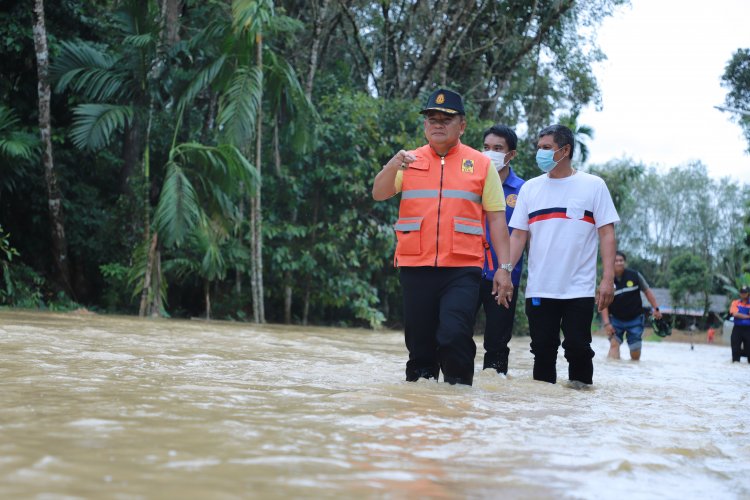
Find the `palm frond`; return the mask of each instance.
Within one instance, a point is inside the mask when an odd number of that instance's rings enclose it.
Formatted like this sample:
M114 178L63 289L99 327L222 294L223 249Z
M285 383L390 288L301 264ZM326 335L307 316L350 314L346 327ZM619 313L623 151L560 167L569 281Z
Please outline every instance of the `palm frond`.
M35 136L31 134L22 132L12 132L6 136L0 138L0 156L9 159L18 158L26 160L32 160L36 155L39 144L39 139Z
M226 55L222 55L207 67L201 70L192 80L178 102L178 113L184 111L185 107L192 102L195 97L204 89L212 83L223 68L226 61Z
M196 143L183 143L173 149L171 158L173 162L183 167L185 174L191 178L199 199L204 200L205 204L218 208L225 216L232 216L235 210L234 196L239 192L240 186L244 185L247 190L259 183L257 171L254 167L242 154L237 147L227 144L211 147Z
M262 73L258 68L240 67L236 71L227 89L222 96L220 109L217 121L221 130L233 144L239 145L243 144L254 136L258 109L261 104L263 79Z
M199 271L199 266L195 259L183 257L177 257L162 261L162 267L165 273L174 274L178 281L184 280L185 277Z
M113 132L123 129L133 119L134 111L131 106L127 106L108 104L81 104L74 109L75 117L71 133L71 137L77 148L94 150L103 148L111 141Z
M19 122L19 120L12 109L4 105L0 105L0 134L7 129L11 129L16 126Z
M142 34L128 35L124 37L123 42L124 44L133 46L139 48L144 48L149 46L155 43L154 36L150 33L144 33Z
M199 253L203 256L201 260L200 271L201 276L208 281L212 281L216 279L223 279L227 270L226 262L223 252L223 244L228 240L228 234L221 224L217 221L204 217L199 224L191 234L191 242Z
M576 129L574 131L577 136L585 136L588 138L593 139L594 137L594 130L591 126L585 125L581 125Z
M161 235L166 246L180 245L184 239L195 226L201 215L201 210L196 193L192 184L181 168L177 163L170 161L167 166L167 174L156 210L154 221L155 226Z
M120 2L120 8L113 13L113 18L115 22L115 27L125 35L138 35L148 33L157 33L159 28L158 23L158 14L154 9L158 9L160 4L153 2L141 0L125 0Z
M263 58L267 61L264 78L266 78L265 93L272 104L273 111L278 113L282 109L288 110L295 118L287 124L287 133L292 139L292 143L297 151L306 152L313 146L315 125L320 119L314 107L303 91L298 77L292 65L270 50Z
M273 17L274 13L273 0L235 0L232 4L232 24L236 32L253 36L260 31L263 27L268 25Z
M33 135L16 128L20 121L12 109L0 104L0 157L8 159L22 159L29 160L34 157L38 147L39 139Z
M121 94L125 85L125 76L118 68L117 64L118 60L90 45L83 42L62 42L62 51L50 66L50 76L52 81L56 81L55 91L59 93L69 88L82 94L86 99L94 101L105 101Z

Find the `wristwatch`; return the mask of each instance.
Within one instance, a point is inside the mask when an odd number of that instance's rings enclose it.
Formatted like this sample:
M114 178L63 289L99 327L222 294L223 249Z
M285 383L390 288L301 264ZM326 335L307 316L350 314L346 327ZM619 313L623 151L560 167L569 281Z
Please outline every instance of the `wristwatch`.
M510 273L511 273L513 269L513 265L510 263L506 263L508 264L500 264L499 268Z

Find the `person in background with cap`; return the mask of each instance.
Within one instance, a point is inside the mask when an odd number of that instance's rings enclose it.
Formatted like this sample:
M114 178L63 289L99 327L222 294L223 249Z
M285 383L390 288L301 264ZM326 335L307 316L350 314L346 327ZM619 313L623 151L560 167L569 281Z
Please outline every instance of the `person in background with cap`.
M658 320L662 317L656 298L642 274L636 271L626 268L627 263L626 254L617 250L614 263L615 275L615 297L609 307L601 311L602 323L610 341L610 349L607 357L620 360L620 346L623 342L626 334L631 359L635 361L640 360L642 345L642 337L645 321L640 293L643 292L653 309L652 315Z
M734 325L731 335L731 344L732 362L740 362L743 354L747 356L749 364L750 362L750 304L749 300L750 294L750 288L745 285L740 288L740 298L733 301L730 307L730 313L734 318Z
M517 298L521 275L523 259L521 258L512 271L511 278L514 289L512 300L507 308L498 304L492 292L494 276L498 269L499 263L494 247L490 244L490 255L485 260L476 311L483 307L485 314L484 346L485 350L483 369L495 369L498 374L507 375L509 354L508 344L511 339L515 316ZM510 221L519 191L524 181L515 174L509 163L517 156L517 135L510 127L498 124L493 126L485 131L483 142L484 154L490 158L500 177L506 206L505 214L506 223ZM487 242L491 241L489 223L485 228Z
M400 271L400 281L403 289L405 341L409 356L406 366L406 380L437 379L442 369L444 382L472 385L476 347L473 338L473 328L485 251L482 220L484 210L489 224L492 243L502 263L493 280L493 290L498 302L507 307L514 294L510 276L513 267L509 263L509 237L504 215L505 205L499 176L485 155L461 143L460 138L466 127L465 113L461 96L451 90L439 89L431 94L424 109L424 131L428 144L413 151L398 151L383 167L374 180L372 195L375 200L385 200L401 192L399 215L395 228L397 240L394 262Z
M593 383L593 356L591 330L595 302L600 310L608 307L614 297L614 260L616 247L614 225L619 219L606 184L601 178L575 169L571 162L575 142L571 129L559 124L544 128L538 135L536 162L544 174L527 181L521 188L510 223L513 230L511 237L511 261L514 265L519 259L528 241L528 276L525 294L531 341L531 351L534 355L533 379L556 384L556 365L561 329L564 337L562 344L568 364L568 375L572 387L579 388ZM597 245L601 255L603 275L597 290Z

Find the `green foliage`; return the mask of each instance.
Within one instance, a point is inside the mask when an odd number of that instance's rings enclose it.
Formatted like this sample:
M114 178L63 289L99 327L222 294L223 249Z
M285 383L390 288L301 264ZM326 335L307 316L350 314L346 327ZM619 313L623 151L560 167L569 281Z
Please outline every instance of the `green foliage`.
M22 178L27 177L30 164L38 155L39 139L21 128L19 119L14 111L4 105L0 105L0 196L4 192L10 192L14 190L17 184Z
M210 292L214 310L223 317L244 319L248 302L248 196L260 182L247 158L254 155L256 132L262 125L264 264L268 318L282 320L288 286L292 290L292 320L345 325L397 325L401 318L401 293L392 259L398 199L377 203L371 201L372 180L384 162L400 149L412 149L425 143L418 110L428 92L439 83L463 92L469 112L463 143L480 148L483 130L497 121L528 131L521 139L514 169L525 179L539 174L533 160L536 131L598 99L598 87L590 66L604 57L593 42L596 28L623 0L478 2L471 10L455 2L329 2L326 13L297 0L184 2L179 21L179 39L168 45L161 24L158 1L85 2L70 0L49 4L51 67L57 93L53 101L55 160L60 167L72 266L78 279L77 293L90 305L132 313L145 276L149 242L143 242L145 229L157 229L165 276L158 293L181 315L194 315ZM664 176L625 161L592 169L609 184L624 222L618 228L635 259L666 283L669 261L684 250L704 257L713 274L736 277L747 248L729 221L747 204L748 194L737 186L711 184L695 166ZM40 269L50 269L44 186L42 174L26 167L27 150L0 142L0 151L18 158L0 162L1 224L14 235L13 243L23 256L13 259L14 294L23 303L68 307L45 287ZM10 132L32 133L36 108L36 86L17 83L35 81L30 9L16 0L0 16L0 51L5 66L0 79L0 105L11 103L19 120L4 128L0 110L0 141ZM256 67L257 35L263 36L263 69ZM309 67L315 41L318 67ZM578 131L581 139L590 132L584 125Z
M637 202L637 194L634 188L636 183L641 179L645 172L645 167L638 162L627 158L612 160L602 165L591 166L589 172L600 177L606 182L616 209L620 212L632 208Z
M241 192L241 186L252 187L258 180L257 172L236 147L228 145L210 147L195 143L178 144L170 153L170 158L167 164L167 174L155 214L154 223L167 246L179 245L188 233L192 231L199 221L206 219L206 211L220 214L228 220L234 217L237 209L234 201Z
M0 289L0 303L7 303L14 294L14 283L11 274L10 266L13 258L19 255L18 251L10 245L10 234L4 233L2 226L0 226L0 269L2 272L2 286Z
M669 271L670 275L669 288L671 298L673 303L677 306L685 308L690 307L703 306L703 301L695 303L691 301L690 295L700 295L705 297L710 291L709 268L706 262L696 255L689 253L685 253L679 255L672 260L669 265Z
M725 102L728 107L733 109L735 118L742 128L748 141L748 151L750 151L750 49L746 48L740 48L733 55L726 67L722 79L722 85L729 89Z
M42 309L46 308L43 291L45 281L43 277L30 267L21 262L17 262L12 265L12 276L9 268L6 275L5 266L3 266L3 281L4 289L0 293L0 302L14 307L23 308L27 308Z
M562 116L558 121L561 124L566 126L573 131L575 143L574 155L574 159L583 164L587 161L589 154L587 140L594 138L594 131L592 127L578 123L579 112L577 110L569 115Z
M128 106L105 104L83 104L74 109L75 119L74 126L71 132L71 137L74 143L78 148L95 150L100 149L108 145L112 139L113 132L122 131L133 119L134 111L132 107Z
M6 106L0 105L0 157L6 160L15 159L31 160L35 155L35 151L38 146L38 141L30 134L22 132L18 130L19 120L12 110Z
M116 312L133 312L133 298L128 287L129 268L116 262L99 265L99 269L105 282L104 291L102 295L102 307L109 311Z
M226 130L226 135L236 144L241 144L253 137L256 125L257 111L260 104L262 88L262 75L258 68L241 67L236 70L222 99L222 104L218 119L219 126Z
M121 65L123 61L119 58L102 51L91 44L83 42L64 42L60 45L60 52L50 67L50 79L56 82L55 92L61 93L69 89L89 100L98 101L106 101L118 97L123 97L122 93L125 89L124 80L126 74Z
M377 325L386 320L384 310L388 310L390 322L400 317L400 297L397 292L397 275L392 263L394 240L392 227L397 211L396 200L379 203L373 201L370 194L373 179L384 163L401 148L412 149L424 143L418 104L411 101L381 101L364 93L338 88L322 98L318 107L322 121L319 128L315 157L295 159L293 155L285 165L284 177L268 179L266 203L278 208L266 212L266 246L274 249L268 256L268 268L273 276L291 276L291 281L278 280L271 285L271 304L282 304L284 285L293 286L296 305L309 293L312 313L311 322L334 322L333 318L350 316L365 325Z

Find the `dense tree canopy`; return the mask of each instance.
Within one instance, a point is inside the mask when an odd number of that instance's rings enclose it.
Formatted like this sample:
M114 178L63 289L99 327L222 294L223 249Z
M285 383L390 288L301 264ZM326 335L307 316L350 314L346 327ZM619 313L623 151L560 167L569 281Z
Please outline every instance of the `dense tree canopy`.
M722 83L729 90L725 102L728 107L742 127L748 142L748 151L750 151L750 49L746 48L740 48L733 55L726 67L722 79Z
M594 131L576 121L581 107L600 101L592 64L606 57L596 46L596 27L627 0L460 0L401 1L321 0L235 0L231 1L161 0L60 1L45 4L50 58L52 143L64 208L72 291L68 296L55 278L43 171L38 143L37 78L32 30L34 16L28 1L6 1L0 16L0 52L4 60L0 83L0 265L3 275L0 304L39 307L86 307L104 311L347 325L399 324L401 303L392 257L397 200L374 204L370 195L372 180L383 163L397 150L423 144L420 104L436 86L446 86L463 93L469 113L465 143L480 147L483 129L500 121L518 129L520 140L515 170L526 178L537 174L532 162L536 130L559 120L573 127L582 146ZM705 259L712 273L730 276L737 272L745 237L719 221L749 199L745 189L708 180L701 166L680 167L666 176L622 160L590 168L606 178L623 217L621 242L666 280L670 261L686 249ZM709 183L717 196L699 196Z

